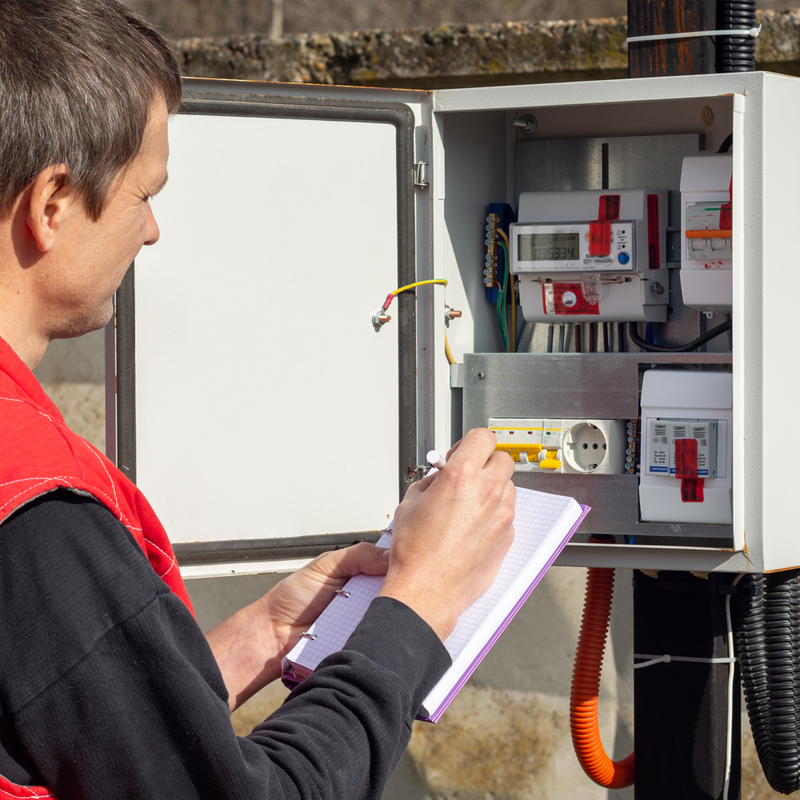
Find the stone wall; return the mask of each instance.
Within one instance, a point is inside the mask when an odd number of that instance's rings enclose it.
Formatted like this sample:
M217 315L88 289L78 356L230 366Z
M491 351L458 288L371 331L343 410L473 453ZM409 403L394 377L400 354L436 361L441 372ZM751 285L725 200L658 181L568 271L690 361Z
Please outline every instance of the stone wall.
M276 40L257 34L219 39L188 39L174 43L185 76L328 84L426 88L616 78L627 76L627 18L576 21L512 22L488 25L452 24L433 29L413 28L390 31L372 30L351 33L295 35ZM800 75L800 11L758 11L758 21L763 27L756 43L757 68Z

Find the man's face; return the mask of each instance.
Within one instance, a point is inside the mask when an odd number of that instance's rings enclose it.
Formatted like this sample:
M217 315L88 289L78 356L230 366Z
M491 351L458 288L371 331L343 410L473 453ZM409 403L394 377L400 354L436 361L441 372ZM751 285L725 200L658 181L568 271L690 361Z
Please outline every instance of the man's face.
M107 205L99 220L93 221L78 198L67 205L54 254L53 266L43 273L41 297L49 324L49 338L70 338L100 328L110 320L113 312L112 297L133 260L143 245L155 243L159 237L159 230L148 201L167 183L168 139L168 115L165 103L162 98L152 109L140 152L116 179Z

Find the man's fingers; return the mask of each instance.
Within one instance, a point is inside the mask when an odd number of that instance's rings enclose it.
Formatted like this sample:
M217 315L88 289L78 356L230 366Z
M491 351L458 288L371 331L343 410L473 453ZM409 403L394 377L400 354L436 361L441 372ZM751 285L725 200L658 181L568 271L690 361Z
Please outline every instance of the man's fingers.
M485 469L489 470L494 474L501 476L505 475L509 480L514 472L514 461L510 455L506 452L495 450L488 458L486 464Z
M455 447L448 454L448 464L452 462L456 464L472 460L479 464L483 467L490 456L495 451L496 443L496 435L485 428L477 428L469 431Z
M462 440L458 440L450 449L445 456L445 461L449 460L453 453L458 449L461 444Z
M363 542L343 549L320 554L309 566L325 576L335 579L347 579L357 574L364 573L370 575L381 575L386 573L389 564L383 557L386 550L370 543Z

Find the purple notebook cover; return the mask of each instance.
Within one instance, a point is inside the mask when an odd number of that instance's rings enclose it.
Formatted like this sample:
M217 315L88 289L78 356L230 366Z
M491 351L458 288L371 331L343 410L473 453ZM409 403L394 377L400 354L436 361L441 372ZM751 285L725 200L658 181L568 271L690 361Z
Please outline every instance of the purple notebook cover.
M497 629L469 666L462 674L456 683L438 707L434 711L429 711L427 716L419 714L415 719L436 723L494 645L502 633L527 600L544 575L570 540L590 510L589 506L581 504L582 513L546 564Z

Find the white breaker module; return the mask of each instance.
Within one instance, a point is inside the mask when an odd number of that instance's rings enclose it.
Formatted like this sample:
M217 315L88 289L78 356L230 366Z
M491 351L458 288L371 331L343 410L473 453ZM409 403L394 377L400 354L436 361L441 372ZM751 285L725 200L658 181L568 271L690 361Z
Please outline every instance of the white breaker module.
M682 235L681 258L681 288L685 304L708 313L732 311L732 154L705 154L684 158L681 176L681 219Z
M657 368L644 372L641 402L642 432L642 452L640 493L641 515L644 521L692 522L727 524L732 523L731 476L732 375L727 372L701 372L686 370Z

